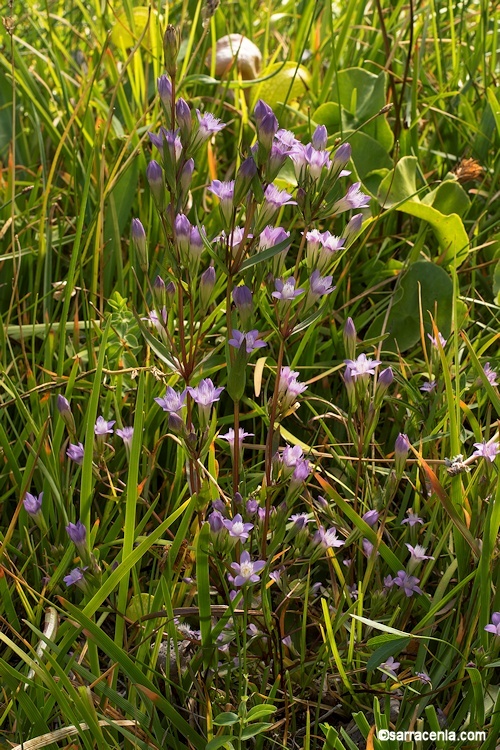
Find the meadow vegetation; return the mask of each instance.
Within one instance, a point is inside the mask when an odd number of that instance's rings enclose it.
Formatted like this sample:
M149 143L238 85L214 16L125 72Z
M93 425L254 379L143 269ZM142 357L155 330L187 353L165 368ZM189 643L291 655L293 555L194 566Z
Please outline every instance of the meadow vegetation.
M499 438L500 171L499 10L485 0L448 3L431 0L221 2L191 0L140 7L134 2L12 1L3 8L0 73L0 748L95 748L411 750L411 740L379 739L380 730L449 732L416 745L423 750L457 748L451 733L469 732L459 746L494 750L500 733ZM227 63L213 54L217 41L226 38Z

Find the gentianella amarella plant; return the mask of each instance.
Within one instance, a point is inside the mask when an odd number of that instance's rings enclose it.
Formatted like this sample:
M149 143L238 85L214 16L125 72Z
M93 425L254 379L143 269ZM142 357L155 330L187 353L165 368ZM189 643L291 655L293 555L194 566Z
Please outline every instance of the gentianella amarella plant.
M147 232L138 218L132 221L132 238L138 264L148 274L150 297L148 344L173 373L165 392L155 400L167 414L168 429L182 445L186 458L186 473L191 493L199 494L211 484L204 462L217 431L216 407L232 402L233 424L217 438L229 442L232 464L231 486L217 488L233 497L247 484L242 473L243 440L250 435L239 425L246 417L239 409L245 393L249 362L261 351L275 361L266 390L270 395L264 407L265 437L261 491L263 501L261 549L265 553L277 486L287 476L278 432L281 421L298 407L298 397L307 387L286 363L287 343L326 314L329 296L335 289L335 271L340 259L362 229L363 215L358 210L369 206L369 197L361 192L359 183L346 187L351 149L347 142L330 151L325 126L315 128L310 143L301 143L292 132L282 129L272 108L259 99L254 108L256 140L235 171L234 179L209 179L205 150L209 141L223 136L227 124L210 112L192 111L187 101L177 95L175 55L168 51L168 73L158 78L158 93L162 103L165 124L149 135L154 154L147 167L147 177L163 230L162 249L152 265L149 258ZM286 500L289 511L312 467L305 458L294 469ZM339 236L321 227L327 219L332 228L337 215L352 213ZM294 184L286 183L282 168L293 164ZM191 192L194 173L204 189ZM222 374L224 385L213 381ZM221 356L227 369L221 368Z

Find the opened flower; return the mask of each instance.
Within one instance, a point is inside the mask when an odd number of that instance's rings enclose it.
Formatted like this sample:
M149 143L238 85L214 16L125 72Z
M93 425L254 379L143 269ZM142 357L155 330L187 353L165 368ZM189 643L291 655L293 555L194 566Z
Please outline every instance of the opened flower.
M233 581L235 587L241 587L250 583L256 583L260 580L258 573L266 566L266 561L260 560L253 562L250 559L250 555L246 550L241 554L240 563L232 563L231 567L236 574Z

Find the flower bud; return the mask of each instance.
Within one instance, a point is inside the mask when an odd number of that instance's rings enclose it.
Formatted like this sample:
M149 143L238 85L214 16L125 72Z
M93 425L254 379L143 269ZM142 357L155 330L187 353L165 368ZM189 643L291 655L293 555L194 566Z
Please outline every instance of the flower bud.
M147 272L148 266L148 259L146 235L143 225L139 219L133 218L131 225L131 236L139 262L141 269L145 272Z
M68 430L71 434L75 434L76 429L75 424L70 405L67 399L63 396L60 393L57 397L57 408Z
M345 352L348 359L354 360L356 357L356 350L357 334L355 326L351 317L348 317L344 327L343 334Z
M380 374L377 383L374 398L375 403L375 407L379 407L383 397L394 380L393 370L390 367L383 370Z
M250 189L251 183L257 172L257 167L252 156L251 156L242 162L235 179L233 199L233 205L236 207L244 200Z
M327 146L327 128L323 125L319 125L313 134L312 139L312 146L317 150L325 150Z
M160 310L166 306L166 286L164 281L158 274L153 283L153 293L156 307Z
M183 166L180 178L181 200L184 201L188 193L190 188L195 165L193 158L189 158Z
M199 289L200 297L200 305L203 310L206 310L211 301L211 297L216 281L216 275L214 267L211 266L205 270L201 276Z
M189 142L192 126L191 111L188 104L183 98L179 98L176 103L176 112L177 124L179 128L180 136L183 147L186 148Z
M356 238L360 231L363 221L363 214L356 214L351 218L346 227L343 234L344 244L345 249L350 246Z
M177 68L176 62L180 44L180 35L178 30L174 25L169 24L166 29L164 36L163 43L165 62L165 67L167 72L172 78L175 77Z
M250 324L253 311L253 307L252 294L249 288L243 285L234 288L232 293L233 301L238 311L241 322L244 329L248 328Z
M395 444L395 463L394 467L397 479L401 479L409 452L410 444L406 434L400 433L397 438Z
M172 85L168 75L163 75L157 79L157 87L159 96L162 103L166 122L168 128L172 127Z
M157 208L159 212L163 212L165 209L165 188L163 171L160 165L157 161L153 160L148 165L146 171L147 180Z

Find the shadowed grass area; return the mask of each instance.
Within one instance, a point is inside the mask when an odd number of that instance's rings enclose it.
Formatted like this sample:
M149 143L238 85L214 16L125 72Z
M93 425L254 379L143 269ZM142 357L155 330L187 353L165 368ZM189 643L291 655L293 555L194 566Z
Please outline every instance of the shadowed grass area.
M449 736L422 740L419 748L455 748L452 732L485 732L460 738L462 746L493 750L500 730L498 547L500 492L498 478L499 167L498 10L486 2L363 2L175 3L140 7L135 3L30 2L6 5L0 45L0 423L0 747L149 748L411 748L409 739L381 739L380 730L449 731ZM216 73L215 43L227 34L243 34L258 47L251 74L236 63ZM275 209L269 206L269 184L288 194ZM271 144L285 148L282 163L273 172ZM201 139L208 112L223 124ZM225 204L217 182L237 181ZM170 99L156 81L169 72ZM178 126L179 143L160 134ZM170 23L170 45L164 58L164 34ZM270 238L266 225L282 230Z

